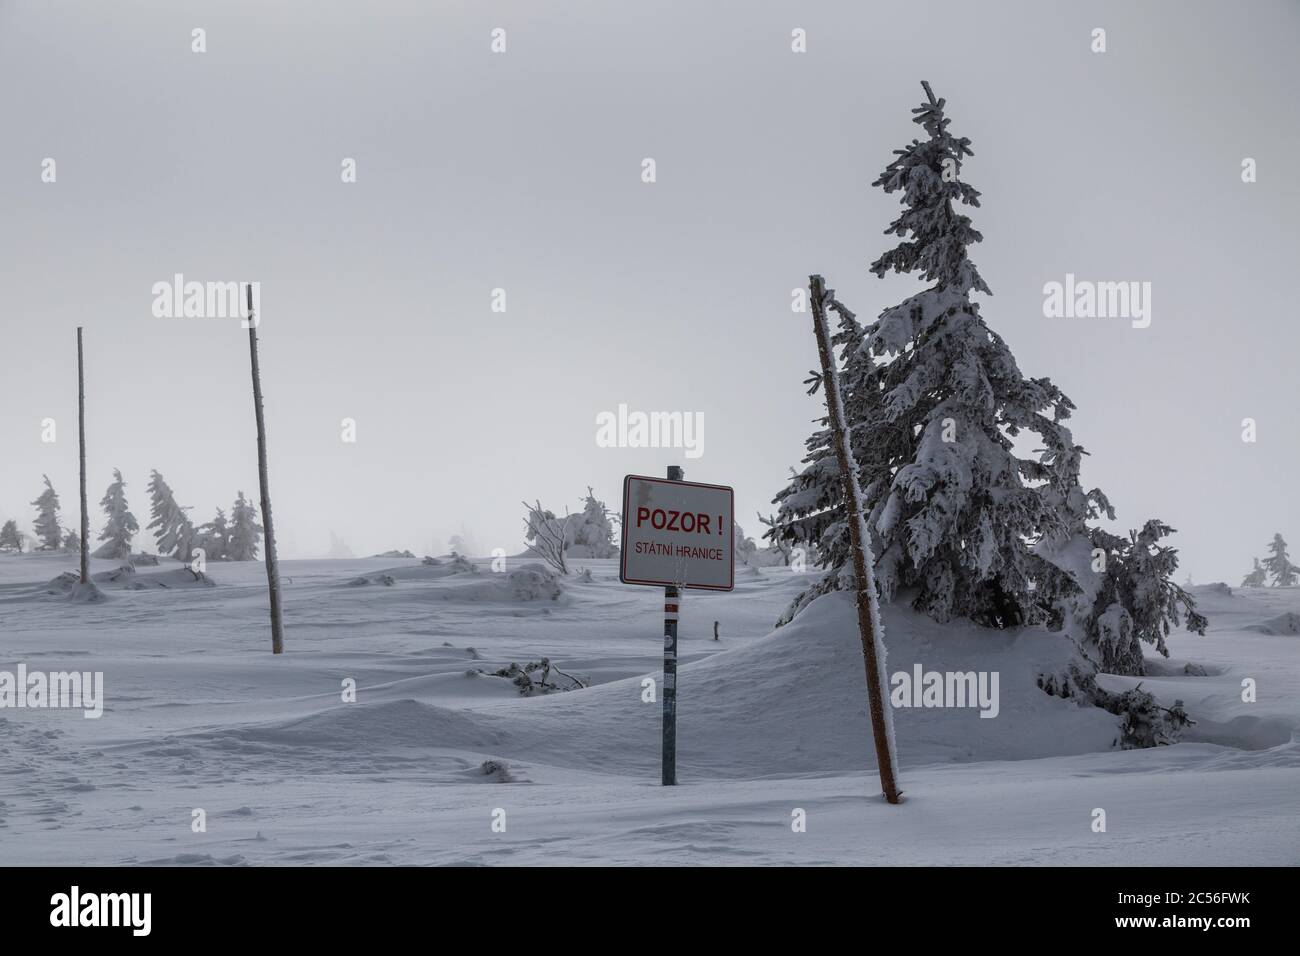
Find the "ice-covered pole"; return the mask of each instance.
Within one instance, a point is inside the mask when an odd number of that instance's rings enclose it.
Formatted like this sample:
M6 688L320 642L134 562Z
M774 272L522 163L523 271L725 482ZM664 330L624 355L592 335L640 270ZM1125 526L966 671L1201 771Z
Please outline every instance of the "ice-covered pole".
M829 427L832 434L842 480L857 587L857 607L871 721L882 789L887 801L893 805L900 802L897 780L897 765L891 716L885 705L886 655L874 576L874 560L862 510L862 498L843 403L834 353L826 316L826 301L829 297L821 275L811 275L810 292L815 331L822 368Z
M80 518L80 581L83 585L89 582L89 533L87 499L86 458L84 366L82 327L77 327L78 383L79 464Z
M283 650L283 633L280 584L268 479L266 439L257 337L258 320L254 314L252 283L247 286L247 325L249 333L252 385L257 435L260 495L265 546L265 565L268 581L273 654L280 654Z

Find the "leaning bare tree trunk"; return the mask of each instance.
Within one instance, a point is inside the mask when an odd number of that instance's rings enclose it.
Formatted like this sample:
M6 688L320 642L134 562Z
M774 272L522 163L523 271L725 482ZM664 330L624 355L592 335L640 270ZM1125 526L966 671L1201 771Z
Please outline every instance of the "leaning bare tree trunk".
M826 318L825 301L828 296L821 275L812 275L810 281L814 326L823 372L823 385L829 418L828 425L832 433L841 474L857 582L857 605L861 641L865 664L869 706L882 790L888 802L894 805L901 800L897 786L897 765L893 747L892 723L884 703L885 650L874 577L874 561L869 555L870 543L862 513L861 492L844 412L833 348Z
M84 368L82 327L77 327L78 369L79 397L78 401L79 419L80 498L80 534L81 538L80 557L80 583L89 583L88 522L86 452L85 421Z
M283 650L283 636L280 585L268 480L266 441L256 329L257 322L254 314L252 288L250 283L247 287L248 322L253 392L257 432L260 493L265 542L265 564L268 581L273 654L280 654Z

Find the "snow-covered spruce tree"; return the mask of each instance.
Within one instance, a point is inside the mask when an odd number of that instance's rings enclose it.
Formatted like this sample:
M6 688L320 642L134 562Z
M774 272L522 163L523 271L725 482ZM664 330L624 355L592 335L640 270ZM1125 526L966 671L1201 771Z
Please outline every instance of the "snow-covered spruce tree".
M1265 569L1261 564L1259 558L1253 558L1254 568L1243 579L1241 586L1256 588L1265 586L1267 573Z
M1263 562L1264 569L1272 579L1271 586L1276 587L1290 587L1295 585L1300 577L1300 568L1290 562L1287 544L1280 533L1276 533L1272 541L1268 546L1270 554Z
M906 590L915 609L943 622L957 615L993 627L1039 623L1099 649L1105 624L1126 615L1132 642L1124 645L1122 672L1141 674L1141 640L1163 648L1163 635L1184 610L1193 629L1204 626L1188 595L1167 578L1176 566L1176 553L1153 542L1170 529L1156 520L1125 542L1088 524L1115 515L1104 493L1083 490L1079 480L1083 452L1065 423L1076 406L1047 378L1024 378L1004 341L986 325L971 294L990 291L966 251L982 237L953 203L978 206L978 192L959 179L970 142L950 134L943 103L923 84L927 97L914 119L928 135L902 149L874 183L889 193L899 192L905 210L885 231L905 239L870 266L878 277L889 271L916 273L931 285L865 325L830 292L826 305L838 318L833 343L839 353L841 389L877 564L876 579L886 600ZM777 525L765 536L790 542L813 541L830 573L794 601L781 624L822 593L847 585L849 543L837 464L825 419L808 441L804 467L777 496ZM1111 553L1108 578L1090 565L1097 548ZM1038 447L1032 458L1018 455L1015 441L1033 436ZM810 394L820 386L820 374L809 378ZM1094 649L1092 666L1108 655Z
M218 507L214 519L197 528L190 548L203 548L205 561L215 561L226 560L229 544L229 532L228 521L224 510Z
M130 512L124 491L125 483L119 470L114 469L114 482L110 485L100 503L108 518L104 529L99 536L98 540L105 542L93 553L94 557L121 560L130 559L132 538L139 529L138 523L134 515Z
M190 560L192 542L195 536L195 529L186 514L188 508L177 505L172 490L158 471L152 469L150 482L147 488L151 497L151 521L147 528L154 533L159 554L170 555L183 562Z
M257 522L257 511L240 490L236 501L232 507L231 524L226 552L227 559L234 561L246 561L257 560L258 548L263 529Z
M1090 499L1073 486L1050 496L1031 484L1046 482L1053 461L1018 458L1012 442L1022 431L1033 431L1048 448L1075 449L1063 424L1074 406L1049 380L1024 378L1004 341L985 324L971 293L990 291L966 251L982 238L953 202L978 207L979 192L959 179L970 141L950 134L943 102L923 83L927 97L914 118L928 136L901 149L874 183L888 193L902 192L903 212L885 231L905 239L870 265L872 273L916 273L931 286L886 311L865 328L832 294L828 303L840 325L832 341L843 353L842 391L877 561L876 579L887 600L902 588L913 592L913 607L943 622L957 615L991 626L1009 626L1043 619L1042 598L1030 585L1051 571L1029 544L1048 534L1061 534L1088 515ZM814 541L833 572L802 599L839 587L839 570L847 566L848 540L836 461L824 426L809 439L805 467L776 498L781 538Z
M32 504L37 508L38 515L33 527L39 543L38 550L59 550L62 546L63 540L58 513L60 506L58 495L54 490L48 476L43 475L45 489Z
M81 542L80 535L74 530L68 529L63 539L63 548L70 553L80 553L81 549Z
M9 552L7 551L21 552L23 538L14 519L9 519L0 526L0 551Z

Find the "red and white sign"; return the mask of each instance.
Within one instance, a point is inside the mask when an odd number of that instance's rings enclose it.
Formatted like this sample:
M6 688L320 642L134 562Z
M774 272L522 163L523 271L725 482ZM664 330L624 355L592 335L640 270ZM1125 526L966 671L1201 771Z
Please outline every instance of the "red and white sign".
M620 576L623 583L730 591L734 586L734 493L731 487L629 475L624 482Z

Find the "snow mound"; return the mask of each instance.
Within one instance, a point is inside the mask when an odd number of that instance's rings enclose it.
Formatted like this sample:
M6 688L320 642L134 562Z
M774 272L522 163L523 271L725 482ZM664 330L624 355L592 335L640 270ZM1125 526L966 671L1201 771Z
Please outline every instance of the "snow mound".
M91 575L92 580L98 583L114 583L119 584L127 582L129 578L137 573L134 565L128 562L114 569L95 573Z
M383 569L369 576L373 581L383 577L396 581L421 582L436 581L456 575L478 574L477 567L462 557L452 561L429 564L423 563Z
M73 585L68 598L74 603L85 604L99 603L107 600L107 595L97 587L93 581L82 583L78 581Z
M539 564L528 564L501 574L493 574L456 588L446 595L458 600L500 602L559 602L565 595L564 589L555 573Z
M1260 622L1244 626L1244 630L1270 635L1293 635L1300 634L1300 613L1292 612L1285 612L1276 616Z
M46 593L52 594L69 595L81 579L77 572L65 571L49 581L45 588Z
M678 761L684 781L693 775L743 778L870 770L875 764L856 614L851 594L838 592L821 597L792 623L768 635L679 667ZM515 760L569 767L593 773L628 773L655 778L659 762L661 703L644 703L641 675L569 693L479 702L456 710L416 697L338 706L298 720L232 729L209 743L229 752L273 747L279 758L329 766L336 751L363 752L377 760L395 749L414 747L473 754L475 759ZM1035 685L1038 673L1062 669L1071 654L1069 642L1037 629L1000 633L962 624L940 625L895 603L884 610L890 675L921 664L926 671L998 671L998 715L982 719L977 708L901 708L893 711L902 769L937 763L1025 759L1110 750L1119 734L1116 716L1049 695ZM494 575L457 589L510 589L526 576Z

